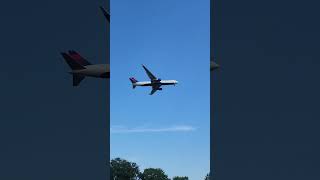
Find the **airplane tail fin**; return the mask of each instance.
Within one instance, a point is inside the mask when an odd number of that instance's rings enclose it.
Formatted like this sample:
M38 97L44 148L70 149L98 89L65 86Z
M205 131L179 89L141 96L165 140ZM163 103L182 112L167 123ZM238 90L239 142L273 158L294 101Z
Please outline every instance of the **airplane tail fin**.
M135 83L138 82L134 77L129 78L130 82L131 81L133 89L136 87Z
M78 70L85 69L85 67L79 63L79 62L74 59L69 55L66 53L61 53L61 54L65 60L72 70Z
M83 66L91 65L91 63L84 58L77 52L73 50L69 50L68 53L69 51L69 56L74 60L76 61Z

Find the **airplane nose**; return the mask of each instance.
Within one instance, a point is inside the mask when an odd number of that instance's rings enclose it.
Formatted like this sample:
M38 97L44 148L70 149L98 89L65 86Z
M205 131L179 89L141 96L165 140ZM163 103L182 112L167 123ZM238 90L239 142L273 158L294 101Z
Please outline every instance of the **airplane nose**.
M178 84L178 81L175 81L176 84Z

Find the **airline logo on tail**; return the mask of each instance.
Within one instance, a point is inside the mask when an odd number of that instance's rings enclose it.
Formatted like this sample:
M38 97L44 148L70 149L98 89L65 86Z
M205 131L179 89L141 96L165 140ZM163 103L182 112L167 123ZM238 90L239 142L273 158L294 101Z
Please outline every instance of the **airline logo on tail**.
M80 64L84 66L91 65L91 63L89 62L78 53L75 51L74 50L70 50L69 52L68 50L69 54L73 60L78 62Z
M138 82L134 77L130 77L132 78L129 78L132 83L134 83Z
M72 58L74 57L70 54L62 52L61 54L65 60L72 70L76 70L85 69L85 68L78 59Z

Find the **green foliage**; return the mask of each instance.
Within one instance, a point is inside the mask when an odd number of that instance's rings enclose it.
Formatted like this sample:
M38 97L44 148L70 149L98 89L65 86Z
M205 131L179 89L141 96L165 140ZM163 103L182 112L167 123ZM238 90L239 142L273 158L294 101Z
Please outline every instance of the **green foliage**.
M110 165L110 171L111 179L109 180L170 180L163 170L159 168L149 168L143 170L145 171L141 172L140 173L139 167L136 163L127 161L127 160L119 158L116 158L111 160ZM188 180L190 179L186 176L176 176L171 180ZM208 173L205 178L204 180L210 180L210 173Z
M135 180L137 179L140 172L139 169L138 165L135 163L129 162L123 159L119 158L112 159L110 164L111 170L111 180Z
M140 176L141 180L170 180L167 175L166 175L162 169L156 168L148 168L146 169L145 169L143 173L140 174Z
M182 177L178 176L175 176L175 178L174 176L172 180L188 180L190 179L186 176Z

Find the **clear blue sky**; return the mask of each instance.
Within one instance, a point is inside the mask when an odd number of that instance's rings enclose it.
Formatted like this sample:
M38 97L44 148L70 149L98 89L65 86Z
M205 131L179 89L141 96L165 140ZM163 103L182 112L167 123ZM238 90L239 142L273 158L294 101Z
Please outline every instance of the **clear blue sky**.
M111 158L120 157L137 163L143 169L148 167L161 168L171 177L176 176L187 176L191 179L201 179L209 172L210 164L210 146L209 141L210 131L209 127L210 119L210 92L209 57L210 53L209 0L192 1L178 0L166 0L162 1L148 0L135 1L127 0L111 1L111 53L110 57L112 73L110 98L111 108ZM128 78L132 76L141 81L149 80L140 64L145 64L158 78L179 80L178 86L163 87L163 91L158 91L153 96L147 95L151 92L151 87L137 87L134 91Z

